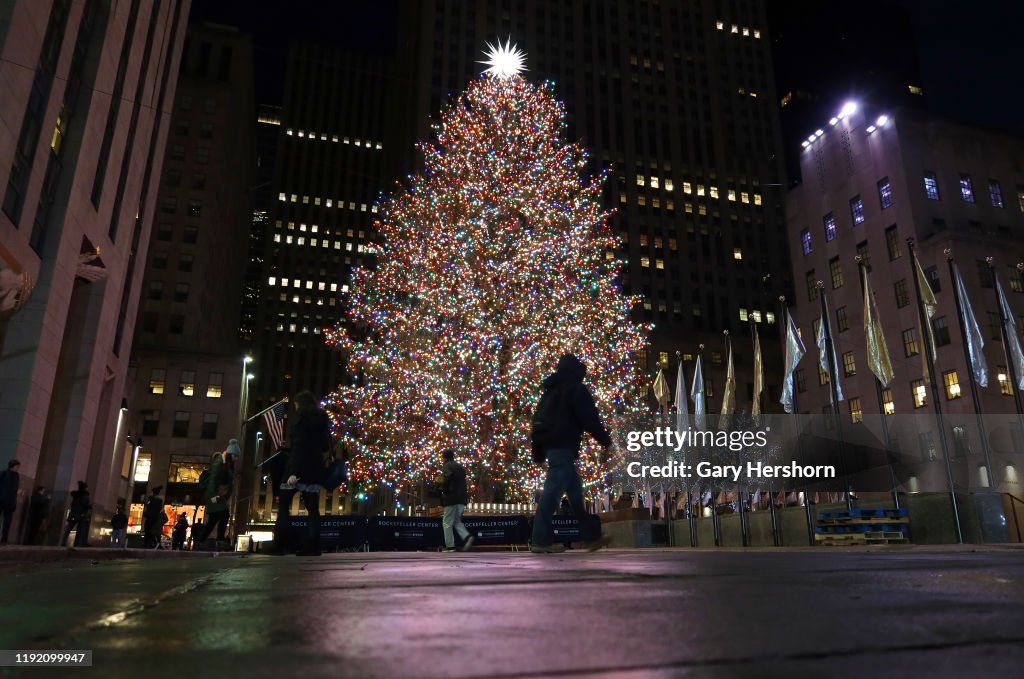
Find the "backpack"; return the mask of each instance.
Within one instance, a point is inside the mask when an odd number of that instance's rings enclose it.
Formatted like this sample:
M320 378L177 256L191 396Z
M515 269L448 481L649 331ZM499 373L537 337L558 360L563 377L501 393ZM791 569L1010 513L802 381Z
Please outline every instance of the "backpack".
M532 428L531 434L532 450L532 457L535 463L541 464L545 461L547 448L553 444L557 443L563 431L566 420L566 398L569 386L561 385L544 391L531 420Z

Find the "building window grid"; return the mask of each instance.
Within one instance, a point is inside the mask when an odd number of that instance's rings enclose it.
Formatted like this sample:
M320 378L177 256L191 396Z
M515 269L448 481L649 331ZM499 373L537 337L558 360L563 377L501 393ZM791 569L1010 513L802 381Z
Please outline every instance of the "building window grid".
M959 180L960 189L963 202L973 204L975 200L973 192L973 185L971 177L966 174L961 174Z
M962 394L959 385L957 371L955 370L943 371L943 382L947 400L952 400L960 398Z
M840 262L838 257L830 259L829 266L832 289L837 289L843 286L843 277Z
M879 198L881 207L883 210L892 206L892 186L890 180L886 177L879 181L877 185Z
M905 357L910 357L919 355L920 351L919 352L918 338L916 328L911 328L904 330L902 334Z
M810 254L812 251L812 236L809 229L804 229L801 233L801 246L803 254L806 255Z
M890 261L894 261L902 256L902 251L897 227L894 225L887 228L885 232L885 236L888 254Z
M823 223L826 242L830 242L836 238L837 229L836 226L836 221L833 213L829 213L823 217Z
M863 416L860 398L858 397L854 397L849 399L848 403L851 422L855 424L863 421Z
M921 408L927 406L927 392L924 379L912 380L910 384L915 409Z
M857 372L856 367L856 362L854 352L845 352L842 357L844 373L845 377L850 377L855 376Z
M1002 208L1004 207L1004 203L1000 184L997 180L991 179L989 181L989 189L990 199L993 207Z
M854 225L859 225L865 221L863 202L859 195L850 200L850 205L851 215Z
M926 171L924 174L924 185L926 196L929 200L933 200L937 201L940 200L940 196L936 177L935 173Z

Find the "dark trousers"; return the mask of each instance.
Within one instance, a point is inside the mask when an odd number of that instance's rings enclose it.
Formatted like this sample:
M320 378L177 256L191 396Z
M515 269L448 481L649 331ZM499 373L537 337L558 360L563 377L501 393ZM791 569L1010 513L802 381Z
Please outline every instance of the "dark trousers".
M0 522L2 522L2 532L0 532L0 543L7 543L8 540L15 507L2 507L0 510Z
M229 516L229 512L222 512L220 513L211 513L207 515L206 519L204 540L209 539L213 533L216 525L216 537L217 541L226 541L226 532Z
M308 513L306 530L299 550L320 550L320 533L319 492L301 492L302 502ZM277 519L275 523L274 536L274 548L283 551L290 551L293 547L288 544L288 536L291 520L291 507L295 494L300 492L296 489L280 490Z
M156 548L160 541L162 533L162 525L158 524L149 524L144 526L144 547L148 549Z
M88 537L92 518L88 516L83 518L78 519L68 518L63 536L60 543L61 546L65 546L72 530L75 530L76 534L74 546L79 547L88 547Z
M582 484L575 466L576 451L565 449L550 449L548 453L548 472L534 518L532 540L533 544L544 546L551 545L551 519L559 505L563 493L567 496L573 513L580 521L581 538L584 543L592 542L601 537L600 529L594 530L584 503Z

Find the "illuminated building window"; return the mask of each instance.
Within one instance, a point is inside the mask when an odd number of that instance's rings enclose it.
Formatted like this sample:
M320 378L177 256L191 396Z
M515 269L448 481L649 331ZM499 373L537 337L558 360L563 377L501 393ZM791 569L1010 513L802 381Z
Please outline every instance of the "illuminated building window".
M166 374L164 369L152 369L149 384L149 393L158 395L162 395L164 393L165 385L165 376Z
M845 352L842 356L844 375L848 377L854 376L857 374L855 356L853 352Z
M647 205L646 204L646 198L644 195L640 195L639 197L638 195L637 201L638 205L643 206Z
M753 36L756 40L761 38L761 34L760 30L754 28L753 32Z
M751 310L749 316L752 321L758 324L762 322L762 318L760 310L755 309Z
M641 257L641 266L644 268L649 268L650 264L650 262L649 257L643 256L645 257Z
M754 194L754 204L758 206L762 205L762 198L761 194Z
M152 456L150 453L140 452L136 460L134 482L139 483L148 483L149 479L152 462Z
M826 242L829 242L835 239L837 232L836 221L833 213L828 213L823 218L823 225Z
M890 415L895 414L895 409L892 392L891 388L885 388L882 392L882 396L883 410L885 414Z
M650 187L656 189L660 188L660 184L659 179L658 177L651 176L649 182L650 180Z
M728 200L735 202L737 200L736 191L732 189L728 189L727 196Z
M738 34L739 32L739 28L737 24L732 24L731 27L731 31L729 31L733 34Z
M905 354L908 358L919 354L919 349L917 332L916 328L912 327L903 331L902 336Z
M927 199L938 201L940 198L936 175L934 172L926 171L924 174L924 185Z
M637 175L636 176L636 185L641 187L645 186L645 176L640 174L639 174Z
M997 377L999 384L1001 395L1013 396L1013 392L1010 383L1007 371L1006 366L997 366Z
M961 392L958 380L957 370L949 370L944 372L943 373L943 381L947 400L953 400L961 397Z
M975 201L973 191L973 186L971 177L966 174L961 174L960 177L959 182L962 198L965 203L974 203Z
M884 209L891 207L892 203L892 188L890 180L886 177L881 180L877 183L878 192L881 208Z
M724 22L722 21L716 21L716 29L719 30L724 30Z
M709 187L709 194L711 198L718 199L719 197L718 187L714 186L710 186L712 187Z
M669 192L673 191L674 187L673 181L670 179L666 179L664 183L664 190Z
M655 208L659 208L661 207L661 203L659 198L657 197L652 197L651 202L652 207Z
M924 380L922 379L917 379L910 382L915 409L925 407L927 404L927 392Z
M850 398L848 403L851 420L852 423L858 423L862 422L863 418L860 398L855 397L854 398Z
M850 207L852 220L854 225L859 225L865 221L863 203L859 194L850 200Z
M284 192L280 192L282 193L279 193L279 201L286 201L286 195Z
M664 268L664 261L661 259L656 259L655 261L655 265L656 269L663 270Z
M698 183L697 188L697 196L704 196L705 194L705 189L704 185Z
M743 308L739 308L739 317L741 322L747 322L749 318L747 309Z
M923 89L919 86L910 84L912 85L908 85L908 89L909 93L916 95L923 95Z
M208 384L206 394L207 398L222 398L222 393L223 373L215 372L209 373Z
M690 182L683 182L683 189L684 193L688 194L692 194L692 187Z
M734 252L733 254L734 260L742 260L743 258L742 252L740 248L734 248Z
M182 371L180 376L178 394L187 397L193 397L195 390L195 371Z

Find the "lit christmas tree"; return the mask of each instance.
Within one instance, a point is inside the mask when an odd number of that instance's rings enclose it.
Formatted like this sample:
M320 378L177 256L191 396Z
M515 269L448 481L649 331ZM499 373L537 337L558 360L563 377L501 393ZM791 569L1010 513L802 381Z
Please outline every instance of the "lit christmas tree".
M442 449L455 448L466 465L476 500L527 501L538 487L543 470L530 461L530 416L541 394L541 383L563 353L576 353L588 366L587 382L603 415L632 411L639 400L640 376L630 358L645 345L642 329L629 321L630 300L621 293L615 282L620 264L611 254L618 243L598 202L605 176L583 177L587 154L579 145L563 142L565 112L549 84L535 85L518 76L523 54L501 43L491 54L490 68L445 111L435 128L436 142L421 144L425 170L384 203L376 228L381 236L376 267L353 272L347 321L326 336L346 352L355 386L342 386L330 397L332 413L351 438L350 482L365 491L383 485L399 495L438 474ZM591 484L601 478L595 448L582 452L581 473Z

